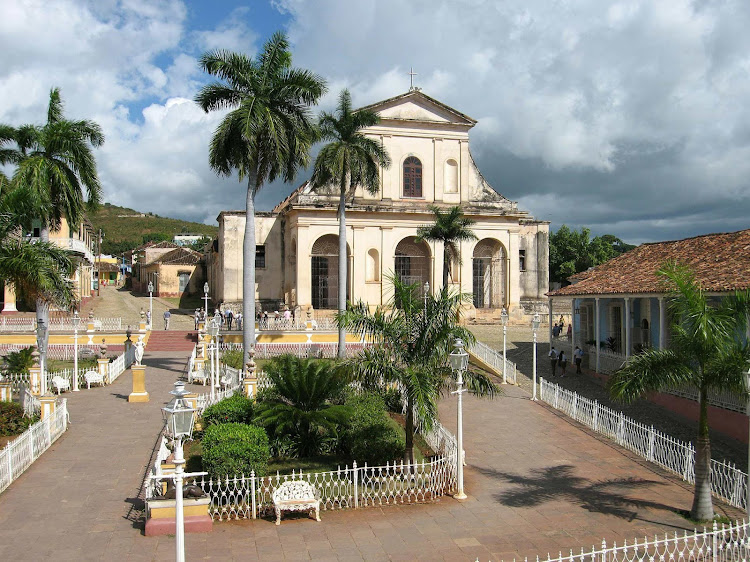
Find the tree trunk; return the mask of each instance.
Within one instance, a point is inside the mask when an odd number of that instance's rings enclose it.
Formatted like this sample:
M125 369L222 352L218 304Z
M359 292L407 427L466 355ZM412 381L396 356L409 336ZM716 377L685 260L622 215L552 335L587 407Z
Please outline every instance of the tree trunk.
M407 402L405 426L405 449L404 460L405 464L414 464L414 422L413 415L414 407L413 400L407 396Z
M42 323L47 327L47 331L45 335L44 348L48 350L49 330L49 306L48 302L41 298L36 298L36 313L37 323ZM40 239L44 242L49 242L49 226L43 222L40 232ZM46 369L46 351L44 356L40 358L41 364L44 373Z
M349 172L344 168L344 176L342 180L338 213L339 227L339 251L338 274L338 310L339 314L343 314L346 309L346 292L348 277L347 273L348 269L348 257L347 252L345 215L346 195L349 190ZM346 341L345 343L346 332L342 325L339 325L338 332L338 357L343 359L346 355Z
M243 244L243 299L242 303L243 323L243 368L248 362L250 348L254 348L256 341L255 336L256 314L255 283L255 261L256 247L254 205L254 199L256 191L256 180L257 176L255 172L250 172L248 179L248 187L246 199L246 220Z
M444 252L443 261L444 261L443 268L443 288L447 288L449 281L450 256L449 250L447 246L444 241Z
M712 503L710 479L710 472L711 454L708 419L707 387L701 386L699 394L700 406L699 428L696 446L695 475L695 489L693 502L691 510L691 517L696 520L703 521L712 520L714 515Z

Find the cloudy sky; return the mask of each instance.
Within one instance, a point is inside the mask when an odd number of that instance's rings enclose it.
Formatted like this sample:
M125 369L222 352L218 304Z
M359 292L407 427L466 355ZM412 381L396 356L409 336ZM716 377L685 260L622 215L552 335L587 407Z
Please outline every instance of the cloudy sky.
M90 0L16 0L0 2L0 123L43 122L50 87L60 86L68 117L94 119L105 129L106 144L96 152L106 201L162 215L213 223L220 210L244 207L244 187L234 179L218 179L207 165L207 143L221 115L205 115L191 100L206 79L195 60L205 49L226 48L253 55L276 29L286 30L293 42L294 65L309 68L327 78L330 91L320 106L330 110L341 87L350 87L356 105L365 105L407 91L411 66L423 91L480 121L471 134L472 153L485 176L498 191L552 226L589 226L594 234L612 233L631 243L750 228L750 32L750 3L745 0L278 0L268 1ZM269 185L259 197L259 206L268 210L295 186Z

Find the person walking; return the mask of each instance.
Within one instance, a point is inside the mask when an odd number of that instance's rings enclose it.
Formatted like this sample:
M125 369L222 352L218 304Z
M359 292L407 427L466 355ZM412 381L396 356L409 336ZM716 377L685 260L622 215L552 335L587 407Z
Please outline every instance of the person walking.
M582 349L577 345L573 354L576 367L576 374L581 374L582 372L581 368L582 360L584 353Z
M564 351L565 350L560 350L558 357L558 363L560 367L561 371L561 378L565 377L566 373L567 365L567 357Z
M164 329L165 331L169 329L169 324L171 316L170 310L166 310L163 315L164 321Z
M194 328L197 332L199 326L200 316L201 312L200 309L196 309L194 315Z
M236 324L236 328L238 331L242 331L242 326L243 318L242 311L238 312L235 320Z
M231 309L227 308L225 312L226 330L230 331L232 328L233 317L233 313Z
M557 360L558 357L554 347L555 346L551 347L550 351L548 355L550 362L552 376L556 376L556 372Z
M552 330L552 334L553 338L557 338L558 337L560 332L560 328L558 323L555 323L553 328Z
M149 310L145 312L146 316L146 322L149 327L151 326L151 311Z

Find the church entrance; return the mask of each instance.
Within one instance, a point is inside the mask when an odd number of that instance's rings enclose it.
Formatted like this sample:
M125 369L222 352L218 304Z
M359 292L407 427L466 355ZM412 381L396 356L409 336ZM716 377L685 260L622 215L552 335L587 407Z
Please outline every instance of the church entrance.
M473 255L473 272L472 281L473 303L476 308L500 308L504 306L505 280L505 249L497 240L489 239L483 239L475 247Z
M311 303L315 310L330 309L334 310L338 308L338 235L324 235L314 243L311 254L311 280L312 284ZM350 298L349 291L349 285L347 282L347 299ZM347 253L349 249L347 244Z
M397 245L395 253L395 272L405 284L418 284L420 288L430 280L430 258L429 247L423 242L420 243L416 242L415 237L409 237L404 239Z

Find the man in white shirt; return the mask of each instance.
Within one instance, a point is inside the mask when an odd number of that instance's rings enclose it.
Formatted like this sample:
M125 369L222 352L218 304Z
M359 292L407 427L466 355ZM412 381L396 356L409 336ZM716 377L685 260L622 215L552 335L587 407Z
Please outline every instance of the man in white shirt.
M553 345L553 348L552 346L548 355L550 362L552 374L552 376L556 376L556 368L558 355Z
M581 374L582 372L581 368L582 360L584 353L582 349L577 345L573 354L576 367L576 374Z

